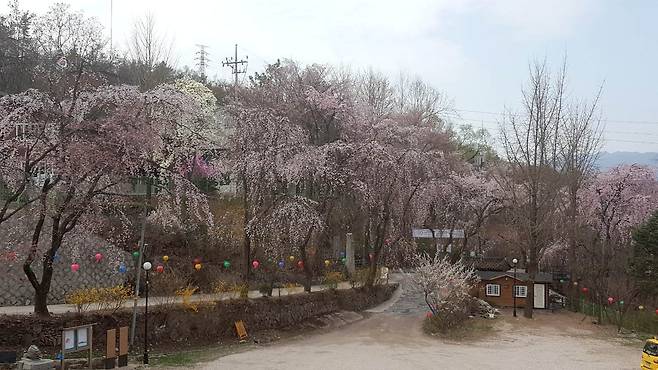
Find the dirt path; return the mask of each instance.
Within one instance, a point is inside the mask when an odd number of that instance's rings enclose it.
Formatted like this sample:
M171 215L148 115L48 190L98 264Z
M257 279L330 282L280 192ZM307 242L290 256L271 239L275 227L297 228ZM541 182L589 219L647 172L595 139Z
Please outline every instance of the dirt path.
M403 291L399 300L380 313L372 313L364 320L323 334L305 336L249 351L224 357L209 363L198 365L200 369L377 369L613 369L638 369L641 352L641 344L629 345L615 339L608 329L596 327L578 315L566 312L560 313L540 312L533 321L520 318L514 319L508 311L494 322L495 331L478 340L451 342L424 335L421 328L424 311L421 298Z

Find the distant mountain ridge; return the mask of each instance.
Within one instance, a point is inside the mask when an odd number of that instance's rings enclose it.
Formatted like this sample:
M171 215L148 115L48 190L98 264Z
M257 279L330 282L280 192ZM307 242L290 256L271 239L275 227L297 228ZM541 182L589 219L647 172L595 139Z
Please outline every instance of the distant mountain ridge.
M602 152L597 163L600 170L604 171L619 165L627 165L636 164L646 165L658 168L658 152L648 152L644 153L638 152Z

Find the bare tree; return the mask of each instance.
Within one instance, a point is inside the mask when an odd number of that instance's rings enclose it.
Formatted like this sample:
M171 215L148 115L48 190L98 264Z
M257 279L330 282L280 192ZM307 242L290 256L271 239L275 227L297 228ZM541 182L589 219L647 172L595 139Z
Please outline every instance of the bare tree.
M501 128L502 143L508 163L503 176L498 177L499 183L504 192L509 211L505 213L516 230L516 243L526 264L528 275L528 295L524 315L531 318L533 312L534 292L534 280L538 270L538 266L544 252L554 241L556 234L554 230L558 208L557 203L560 192L560 175L562 163L561 150L561 128L565 123L565 114L564 95L566 62L558 74L553 76L545 62L532 64L530 71L530 79L528 87L523 90L523 113L518 115L509 113L506 117Z
M128 44L129 57L139 66L139 81L142 88L151 88L163 81L157 81L156 70L159 66L168 66L171 62L171 55L173 48L173 40L170 42L164 34L160 34L157 25L156 19L153 13L147 12L143 17L135 21L133 31Z
M596 115L601 89L599 91L591 103L574 104L570 107L568 117L564 126L562 154L564 165L564 182L567 200L564 204L564 212L568 221L567 235L568 255L568 267L572 280L578 272L577 251L577 244L579 230L583 227L579 223L579 208L581 207L578 194L590 178L594 175L596 162L599 156L601 147L602 127L600 121ZM577 287L572 285L571 295L572 299L578 295Z

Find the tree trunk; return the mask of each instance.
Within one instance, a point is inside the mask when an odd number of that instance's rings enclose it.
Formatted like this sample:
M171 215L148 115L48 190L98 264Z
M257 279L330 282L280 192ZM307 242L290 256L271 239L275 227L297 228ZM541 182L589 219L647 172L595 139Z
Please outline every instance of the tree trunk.
M244 213L243 232L242 255L241 267L238 269L242 269L241 275L243 282L248 283L250 270L250 262L251 242L249 234L247 228L250 218L249 206L248 197L248 188L246 176L242 175L243 189L243 209Z

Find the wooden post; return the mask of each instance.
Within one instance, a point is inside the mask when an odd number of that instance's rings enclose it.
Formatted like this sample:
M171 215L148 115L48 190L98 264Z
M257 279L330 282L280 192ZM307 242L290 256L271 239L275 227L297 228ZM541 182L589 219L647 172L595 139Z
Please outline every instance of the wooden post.
M116 364L117 351L116 344L116 329L107 330L106 341L106 350L105 369L111 369L115 368Z
M124 367L128 365L128 335L129 333L127 325L119 328L119 350L118 363L118 367Z
M346 267L349 275L354 277L355 271L355 257L353 243L353 233L347 233L346 236L346 253L345 251L346 257Z

